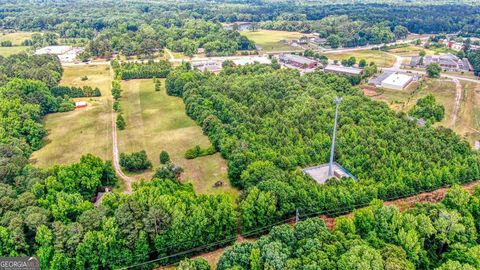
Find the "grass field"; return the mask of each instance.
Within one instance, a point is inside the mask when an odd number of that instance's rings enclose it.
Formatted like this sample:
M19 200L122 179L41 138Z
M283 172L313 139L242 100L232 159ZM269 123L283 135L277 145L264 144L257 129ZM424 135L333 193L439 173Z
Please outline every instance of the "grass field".
M31 47L27 46L14 46L12 47L0 47L0 55L3 56L9 56L13 54L17 54L23 52L25 52Z
M174 163L184 168L183 180L192 183L196 192L201 193L227 193L234 198L238 195L238 191L229 186L227 178L227 167L226 162L219 154L188 160L183 157L186 150L198 144L203 147L209 146L210 142L196 123L185 114L185 108L183 102L180 98L168 96L164 88L159 92L155 92L152 80L131 80L122 82L123 91L121 105L127 124L126 129L118 132L119 149L120 153L146 150L150 160L154 163L154 167L159 167L159 155L162 150L166 150ZM153 174L153 169L135 176L150 179ZM224 181L224 187L213 188L214 183L218 181ZM162 85L166 84L163 79Z
M366 59L367 63L373 62L377 64L377 66L384 67L392 67L394 64L396 59L394 56L379 50L360 50L356 51L352 51L337 53L326 53L326 55L329 59L341 61L343 59L347 59L353 56L356 58L357 62L362 59Z
M111 81L111 75L109 70L107 70L105 65L80 65L82 66L64 67L64 74L61 83L62 85L77 86L88 85L101 88L102 97L92 98L80 98L76 100L84 100L88 102L88 107L69 112L50 114L45 117L45 126L48 132L43 148L33 153L31 159L38 167L49 167L56 164L65 164L78 162L81 156L88 153L91 153L104 159L112 160L111 129L111 95L110 91ZM80 80L82 76L88 76L88 80L84 81Z
M393 54L405 57L418 56L421 50L425 50L425 51L428 55L429 53L432 55L435 53L432 51L428 51L423 48L424 47L419 46L409 45L409 46L398 48L388 50L388 52L393 53Z
M456 90L454 82L445 80L433 79L424 79L426 80L411 83L405 90L401 91L397 90L381 89L377 91L379 94L371 98L386 102L390 107L396 111L400 111L407 112L416 104L417 100L429 94L433 94L439 104L445 105L445 117L440 123L435 124L449 127L452 119Z
M282 40L287 40L298 39L303 36L308 36L308 34L297 32L282 31L266 30L260 30L254 31L246 30L239 33L254 41L257 45L261 46L263 51L287 51L296 50L303 51L302 47L293 47L289 45L283 43Z
M461 135L471 143L471 145L474 145L474 141L480 140L480 84L475 83L471 82L461 82L464 90L464 94L462 99L461 104L459 115L455 129L456 132Z
M0 33L0 42L9 40L10 41L11 41L14 46L19 46L24 40L31 39L31 38L34 33L35 32L14 32L12 33Z

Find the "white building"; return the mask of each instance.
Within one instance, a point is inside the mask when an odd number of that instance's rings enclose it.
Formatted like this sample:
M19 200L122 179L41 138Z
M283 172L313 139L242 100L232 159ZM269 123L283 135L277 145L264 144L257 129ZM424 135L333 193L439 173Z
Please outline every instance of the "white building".
M325 72L329 73L333 73L347 75L352 76L361 75L363 72L363 70L358 68L341 66L342 65L334 65L328 64L324 69Z
M46 46L48 47L41 48L37 50L36 50L35 54L39 55L48 54L53 55L57 55L59 58L61 62L73 62L82 51L83 53L83 48L79 47L65 46Z
M267 57L263 56L249 56L247 57L242 57L238 59L232 60L236 67L237 66L249 64L259 63L262 64L271 64L271 60Z
M386 78L381 82L381 87L382 87L395 90L402 90L406 88L410 83L413 79L413 77L408 75L396 73L392 73Z

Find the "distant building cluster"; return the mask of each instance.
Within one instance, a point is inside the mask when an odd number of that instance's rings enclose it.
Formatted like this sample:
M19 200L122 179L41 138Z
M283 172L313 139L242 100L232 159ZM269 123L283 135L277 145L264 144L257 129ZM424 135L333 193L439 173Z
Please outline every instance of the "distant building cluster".
M417 56L412 57L410 65L412 67L419 67L423 68L427 67L430 63L438 63L442 69L450 71L472 71L473 67L467 58L462 59L452 54L444 54L446 55L441 55L427 56L423 57Z
M205 61L192 61L192 67L197 69L203 72L205 71L214 72L220 72L222 69L222 63L229 58L212 58ZM271 60L265 56L241 56L235 59L231 59L234 66L240 66L244 65L257 63L262 64L271 64Z
M323 45L327 43L327 41L325 38L321 38L317 36L310 37L306 36L304 36L298 39L286 40L283 41L284 43L293 47L298 47L298 46L311 44L314 45L319 46Z
M64 46L47 46L36 50L35 54L40 55L48 54L51 55L57 55L59 58L61 62L72 62L76 60L78 56L84 49L80 47Z
M201 61L199 62L192 62L192 67L197 69L203 72L206 71L213 72L217 72L221 71L222 67L221 63L219 63L216 61Z

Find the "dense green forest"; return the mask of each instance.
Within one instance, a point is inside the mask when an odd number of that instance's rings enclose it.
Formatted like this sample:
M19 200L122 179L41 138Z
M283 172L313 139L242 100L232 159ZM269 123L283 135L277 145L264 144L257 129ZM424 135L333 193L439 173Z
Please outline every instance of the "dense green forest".
M336 48L340 46L348 47L363 46L369 44L380 44L393 42L397 39L402 39L407 37L408 33L408 29L401 25L397 25L392 29L390 23L386 22L374 24L359 20L354 21L345 15L340 16L329 16L317 21L305 21L301 22L293 21L279 21L281 20L263 22L259 24L259 27L267 29L308 32L313 32L318 33L321 38L326 38L329 44L332 48Z
M293 226L285 225L274 227L267 236L262 236L258 241L240 243L226 249L220 259L216 269L223 270L290 269L359 269L366 270L403 269L425 269L448 270L460 269L467 270L480 269L480 192L478 188L473 196L461 188L457 187L449 191L442 203L432 204L420 204L404 212L393 206L384 206L381 201L372 202L372 206L354 212L353 218L345 217L338 218L334 230L328 230L322 219L316 218L308 219ZM202 268L185 268L181 265L176 269L204 269Z
M480 26L476 16L480 11L480 7L460 3L454 4L426 4L406 3L400 6L386 3L369 3L361 4L303 1L294 2L288 1L224 1L217 2L203 1L127 1L120 3L112 0L54 1L45 2L37 1L20 1L8 0L0 3L0 22L3 29L9 29L50 32L44 39L40 34L28 42L32 45L55 44L53 33L58 34L60 38L84 44L86 39L87 50L83 57L90 55L108 57L119 51L127 56L136 55L150 57L165 48L191 56L202 47L207 55L232 55L238 50L251 50L255 48L254 43L235 31L225 30L220 23L247 22L254 22L257 27L271 29L319 33L321 37L329 38L329 42L335 45L354 46L390 42L405 36L407 32L422 33L459 32L464 35L478 36Z
M479 178L480 156L474 151L452 131L444 128L420 128L404 114L396 114L383 103L370 100L344 78L329 74L313 73L302 76L296 71L287 69L275 70L266 65L252 65L243 67L224 69L219 76L198 75L193 71L179 69L169 75L166 85L168 93L183 96L188 114L199 123L214 145L228 161L228 174L232 184L246 190L239 205L243 230L248 231L259 226L264 226L291 214L297 209L306 212L321 212L333 209L352 209L375 198L390 199L440 187L451 184L468 182ZM330 181L325 185L319 185L304 175L298 168L326 163L328 159L333 122L334 105L333 100L336 95L343 99L341 105L335 159L360 180L346 179L339 181Z

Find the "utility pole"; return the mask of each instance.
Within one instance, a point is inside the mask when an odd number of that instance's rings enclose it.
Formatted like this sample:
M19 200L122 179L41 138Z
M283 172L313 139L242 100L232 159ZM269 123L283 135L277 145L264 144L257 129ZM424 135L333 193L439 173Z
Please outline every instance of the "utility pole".
M336 97L334 101L336 105L335 116L333 133L332 137L332 141L330 158L329 169L328 173L328 177L332 177L333 175L333 166L334 152L336 136L337 121L338 115L338 110L341 100L339 97Z
M299 211L300 210L296 209L295 224L299 222Z

